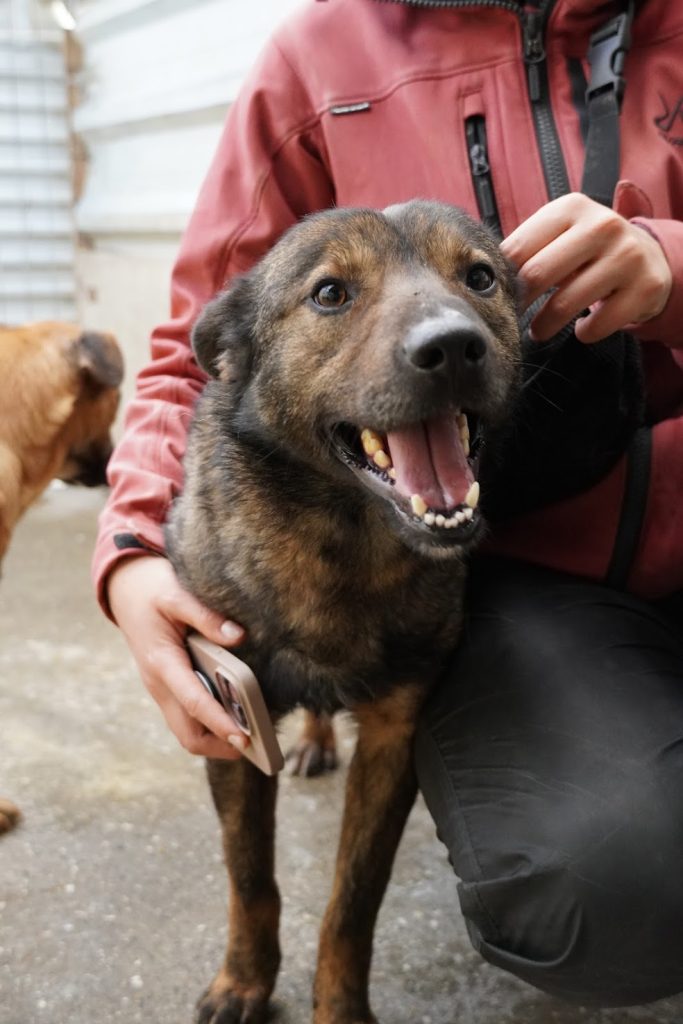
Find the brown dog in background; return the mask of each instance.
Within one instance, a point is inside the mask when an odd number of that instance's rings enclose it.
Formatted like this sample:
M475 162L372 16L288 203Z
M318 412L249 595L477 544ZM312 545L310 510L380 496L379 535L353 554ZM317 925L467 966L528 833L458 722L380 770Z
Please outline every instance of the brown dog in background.
M438 203L414 202L383 211L333 209L306 219L287 233L259 265L209 305L193 331L197 360L213 377L198 404L185 461L185 484L167 529L167 550L183 584L211 608L245 625L248 635L238 654L255 672L274 720L298 705L316 714L352 709L358 724L358 743L349 771L334 889L322 926L314 991L314 1024L373 1024L368 985L374 925L396 849L416 792L412 742L420 706L458 640L465 573L463 555L484 532L476 475L484 435L490 443L508 418L519 383L520 347L515 280L494 239L461 211ZM198 1024L263 1024L280 962L278 931L280 899L274 875L275 780L245 760L208 762L209 781L221 824L231 892L228 947L224 964L198 1006Z
M42 322L19 327L0 327L0 564L8 546L12 532L19 518L54 478L94 486L105 483L105 469L112 447L110 431L120 400L119 387L123 377L123 359L115 339L109 334L85 332L72 323Z
M84 331L73 323L42 322L19 327L0 326L0 567L17 521L54 478L95 487L106 482L105 469L112 447L110 432L120 400L119 387L123 377L123 358L115 339L109 334ZM16 825L20 813L11 802L0 798L0 834Z

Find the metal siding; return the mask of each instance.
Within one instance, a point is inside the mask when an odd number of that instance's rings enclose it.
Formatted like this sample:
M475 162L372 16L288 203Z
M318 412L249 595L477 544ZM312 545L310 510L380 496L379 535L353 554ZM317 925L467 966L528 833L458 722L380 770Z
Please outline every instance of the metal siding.
M83 101L74 114L74 126L86 143L88 157L85 191L76 213L79 228L95 240L99 236L129 237L162 234L176 239L186 221L216 145L227 110L245 74L275 24L303 0L136 0L88 0L80 5L79 34L84 47L85 65L80 84Z
M15 323L41 319L72 319L76 316L70 144L67 98L67 79L60 33L39 28L29 20L27 4L21 0L0 0L0 322Z
M170 273L180 238L213 155L228 108L246 72L275 25L295 7L313 0L80 0L78 33L85 60L78 84L82 101L74 113L74 126L85 148L84 188L75 213L81 241L77 251L80 308L82 321L112 330L123 345L127 368L124 396L132 395L135 374L147 361L150 330L167 320Z

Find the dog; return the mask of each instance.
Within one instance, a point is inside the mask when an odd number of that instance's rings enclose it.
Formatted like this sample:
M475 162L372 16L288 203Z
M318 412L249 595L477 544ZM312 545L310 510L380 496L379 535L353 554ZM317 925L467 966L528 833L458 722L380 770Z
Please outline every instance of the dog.
M406 818L417 795L411 745L420 706L457 642L462 618L465 554L485 532L476 473L482 448L503 424L520 385L520 344L515 276L490 235L460 210L434 202L415 201L379 211L342 208L315 214L291 228L257 266L209 304L192 332L195 355L211 378L197 406L185 459L185 484L166 525L167 550L182 583L213 609L246 625L247 638L238 655L254 669L273 720L299 705L318 715L349 708L358 722L358 742L350 769L333 893L322 923L314 988L313 1024L369 1024L376 1021L368 1002L368 981L374 925ZM224 964L197 1006L198 1024L256 1024L265 1020L280 961L278 926L280 899L272 867L276 781L242 760L208 762L208 778L221 825L230 885L229 942Z
M123 359L116 341L110 334L83 331L73 323L42 322L18 327L0 326L0 568L17 521L56 476L67 482L93 486L106 483L105 470L112 447L110 431L120 400L120 386L123 376ZM10 800L0 799L0 834L11 830L20 820L20 811Z
M106 482L105 472L112 445L110 430L119 405L123 366L121 351L112 335L94 332L84 332L74 324L49 321L15 327L0 326L0 526L0 564L7 549L14 527L21 516L54 478L95 487Z

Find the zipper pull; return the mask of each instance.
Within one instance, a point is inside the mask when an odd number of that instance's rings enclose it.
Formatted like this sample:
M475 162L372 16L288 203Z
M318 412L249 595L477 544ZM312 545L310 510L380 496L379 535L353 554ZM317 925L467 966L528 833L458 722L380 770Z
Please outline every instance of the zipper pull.
M500 237L502 236L491 174L491 170L488 153L485 123L483 115L474 115L466 119L465 124L467 146L473 185L481 220Z
M481 143L476 143L470 147L470 157L472 172L475 176L480 176L489 173L490 169L485 148Z
M541 97L539 70L538 66L546 59L541 18L537 12L525 14L523 23L524 47L524 58L527 70L530 100L537 103Z
M470 161L473 178L482 220L489 225L497 220L497 209L492 189L489 164L486 150L483 145L477 143L470 148Z

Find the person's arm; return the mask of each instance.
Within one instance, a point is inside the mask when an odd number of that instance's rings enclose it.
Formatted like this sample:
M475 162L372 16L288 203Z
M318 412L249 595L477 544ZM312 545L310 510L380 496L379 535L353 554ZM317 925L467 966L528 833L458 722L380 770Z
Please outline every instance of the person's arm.
M589 313L577 321L575 332L580 341L591 344L627 326L640 336L654 337L672 345L683 345L680 327L683 303L683 226L666 221L633 220L580 194L571 194L553 201L540 209L507 237L501 245L502 252L519 269L525 305L530 304L551 289L556 289L531 322L532 336L539 341L548 340L573 318L589 308ZM669 252L657 232L657 224L670 241ZM677 228L682 237L678 240L681 252L675 249Z
M192 357L188 335L202 308L234 274L247 270L300 216L334 203L332 186L319 153L319 120L301 85L275 44L268 46L228 115L223 136L183 241L172 278L172 321L153 332L150 363L138 377L137 392L127 411L124 432L109 465L110 498L102 514L93 564L94 581L104 610L121 626L146 684L180 743L193 752L209 757L238 756L224 740L239 733L227 714L209 697L193 673L181 640L190 625L218 643L230 646L230 626L222 634L220 617L204 608L181 588L169 563L163 557L163 526L170 503L182 486L182 461L192 410L206 380ZM233 639L242 632L233 626Z

